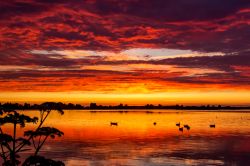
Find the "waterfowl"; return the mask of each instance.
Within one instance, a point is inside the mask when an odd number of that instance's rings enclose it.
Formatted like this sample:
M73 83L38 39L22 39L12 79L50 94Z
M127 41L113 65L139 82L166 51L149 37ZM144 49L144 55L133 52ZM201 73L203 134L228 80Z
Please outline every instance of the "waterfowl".
M113 126L118 126L118 123L116 122L110 122L110 125Z
M184 129L185 128L188 130L190 130L190 126L188 125L184 125Z
M180 126L179 131L183 132L183 127L181 127Z
M210 124L210 128L215 128L215 124Z

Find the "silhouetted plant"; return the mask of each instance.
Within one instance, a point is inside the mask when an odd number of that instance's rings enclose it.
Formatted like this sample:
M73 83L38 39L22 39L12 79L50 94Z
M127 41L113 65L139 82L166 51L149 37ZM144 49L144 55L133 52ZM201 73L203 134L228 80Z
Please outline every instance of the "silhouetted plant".
M64 166L64 163L60 161L56 161L49 159L47 159L42 156L31 156L27 158L23 164L23 166L37 165L42 166Z
M47 159L43 157L38 155L39 152L42 147L47 139L50 138L54 139L56 136L61 137L64 133L59 130L52 127L42 127L42 126L52 110L56 110L61 114L65 113L63 111L57 103L49 102L41 104L40 109L40 120L36 117L32 118L23 114L19 114L16 110L7 110L0 107L0 145L1 151L0 156L3 160L3 165L10 166L16 166L22 163L19 161L20 156L20 152L28 151L33 149L30 148L31 142L34 147L34 154L26 159L22 165L28 166L29 165L36 165L45 166L56 165L54 166L61 165L65 165L59 161L54 161L51 159ZM35 130L24 131L24 137L17 138L17 128L18 124L23 129L27 123L39 124ZM13 134L9 135L8 133L4 133L2 127L2 126L6 124L13 124Z
M55 136L61 137L63 134L64 133L55 128L47 127L42 127L40 128L39 129L35 131L29 130L30 131L25 131L24 135L26 136L30 136L32 139L31 138L34 148L35 148L35 152L34 155L35 157L47 139L49 137L53 139L55 138ZM39 141L37 141L37 144L34 139L37 137L39 137Z

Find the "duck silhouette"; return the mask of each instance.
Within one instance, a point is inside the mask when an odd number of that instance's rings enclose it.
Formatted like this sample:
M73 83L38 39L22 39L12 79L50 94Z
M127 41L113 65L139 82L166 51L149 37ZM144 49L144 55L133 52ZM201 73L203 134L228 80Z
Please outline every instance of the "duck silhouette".
M110 122L110 126L118 126L118 122Z
M210 124L210 128L215 128L217 126L214 124Z
M179 127L179 131L182 132L183 132L183 127Z
M184 128L187 128L185 129L190 130L190 126L186 124L185 126L184 124Z

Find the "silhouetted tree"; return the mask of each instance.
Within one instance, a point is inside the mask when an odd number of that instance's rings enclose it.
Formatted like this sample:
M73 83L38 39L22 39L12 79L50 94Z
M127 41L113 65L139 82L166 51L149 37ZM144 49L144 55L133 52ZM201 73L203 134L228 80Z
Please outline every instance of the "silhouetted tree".
M97 105L96 103L90 103L90 109L94 109L98 106Z
M53 110L57 110L60 114L64 114L62 110L56 103L48 102L40 105L40 119L36 117L31 117L21 114L14 110L10 109L6 109L0 108L0 145L1 151L0 156L3 160L3 165L8 166L16 166L22 163L19 161L20 153L26 151L30 150L31 142L35 150L33 155L26 159L22 165L28 166L29 165L49 166L56 165L54 166L60 165L64 165L62 162L54 161L50 159L47 159L41 156L37 156L40 150L48 138L52 138L53 139L57 136L61 137L64 133L59 130L52 127L41 127L51 112ZM35 124L39 123L35 130L24 131L24 137L17 137L17 126L24 128L27 123L31 123ZM13 134L11 135L8 133L4 133L2 126L5 124L13 124Z

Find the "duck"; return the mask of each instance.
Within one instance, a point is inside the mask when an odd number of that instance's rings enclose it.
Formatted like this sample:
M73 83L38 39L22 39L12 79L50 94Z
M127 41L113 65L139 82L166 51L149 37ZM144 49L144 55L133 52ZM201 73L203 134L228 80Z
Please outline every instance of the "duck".
M210 128L215 128L217 126L214 124L210 124Z
M184 129L185 128L188 130L190 130L190 126L188 125L184 125Z
M118 126L118 123L116 122L110 122L110 125L113 126Z

